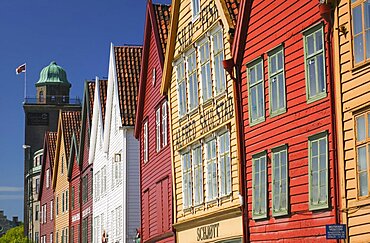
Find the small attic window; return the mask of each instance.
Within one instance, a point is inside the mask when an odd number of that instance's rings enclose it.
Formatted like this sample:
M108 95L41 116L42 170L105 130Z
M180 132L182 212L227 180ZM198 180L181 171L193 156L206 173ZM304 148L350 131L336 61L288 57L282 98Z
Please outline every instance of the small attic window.
M153 86L155 86L156 78L156 70L157 69L153 68L152 73L152 82Z
M44 102L44 96L43 91L40 91L39 94L39 100L40 102Z

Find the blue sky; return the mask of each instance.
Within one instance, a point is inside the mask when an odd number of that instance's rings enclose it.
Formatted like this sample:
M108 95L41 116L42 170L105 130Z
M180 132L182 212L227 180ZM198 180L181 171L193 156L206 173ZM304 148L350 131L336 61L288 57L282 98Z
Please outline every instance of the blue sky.
M23 151L22 146L24 139L24 115L22 107L24 92L24 74L15 75L15 68L21 64L27 62L27 96L35 96L35 90L34 83L38 81L40 70L54 60L66 70L68 79L72 84L71 97L82 97L84 80L92 79L96 76L107 77L109 48L111 41L114 45L133 44L142 44L144 27L146 0L17 0L0 0L0 74L1 82L0 109L0 166L0 210L4 210L9 219L16 215L23 219ZM170 0L154 0L155 3L170 3Z

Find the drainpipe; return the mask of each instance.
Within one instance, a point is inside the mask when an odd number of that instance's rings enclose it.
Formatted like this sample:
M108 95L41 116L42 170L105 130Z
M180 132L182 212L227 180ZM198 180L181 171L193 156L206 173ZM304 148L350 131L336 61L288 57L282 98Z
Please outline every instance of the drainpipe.
M241 89L240 84L241 86L240 67L234 64L233 58L223 61L223 67L233 80L233 99L235 114L236 129L238 149L239 165L239 190L240 194L242 217L243 238L243 242L249 242L248 225L249 224L248 217L248 210L246 210L246 206L247 198L246 200L247 190L245 176L246 157L245 153L244 136L243 127L242 112ZM235 70L235 77L234 74L234 68Z
M334 211L336 224L340 224L340 212L339 214L340 207L339 202L340 198L339 191L339 173L337 163L337 152L336 127L335 98L335 91L334 87L335 83L334 76L334 63L333 38L333 20L332 16L335 5L331 0L327 0L326 3L320 3L319 8L321 17L325 20L328 25L328 31L326 36L327 40L329 55L328 54L329 79L330 101L330 116L332 128L332 132L331 134L333 146L333 159L334 179L334 193L333 202L335 209ZM338 239L337 242L341 242Z

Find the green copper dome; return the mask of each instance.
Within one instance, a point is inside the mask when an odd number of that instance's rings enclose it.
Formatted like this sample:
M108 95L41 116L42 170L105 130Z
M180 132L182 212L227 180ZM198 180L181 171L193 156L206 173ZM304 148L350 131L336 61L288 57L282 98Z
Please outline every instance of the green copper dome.
M36 84L35 83L36 87L40 86L49 85L62 85L66 86L71 87L71 84L68 82L67 77L65 70L61 67L57 65L55 61L52 61L49 65L42 69L40 73L40 78Z

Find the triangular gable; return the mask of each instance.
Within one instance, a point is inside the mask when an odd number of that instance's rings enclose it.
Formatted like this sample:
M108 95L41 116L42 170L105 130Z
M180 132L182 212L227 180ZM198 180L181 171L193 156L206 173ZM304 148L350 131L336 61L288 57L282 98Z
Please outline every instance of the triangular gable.
M100 91L99 79L97 76L95 82L94 100L93 109L93 113L91 129L91 137L89 149L89 162L90 164L94 162L96 146L97 141L98 127L99 121L103 122L102 121L102 119L101 108L99 91Z
M144 35L144 39L143 52L141 64L141 69L139 85L138 100L136 116L135 121L135 137L138 138L141 127L141 122L143 114L145 95L147 74L147 70L149 58L149 54L151 45L150 41L152 32L154 33L157 50L157 52L161 64L161 68L163 68L164 62L163 64L166 42L167 44L169 22L170 16L170 5L158 4L152 4L152 0L149 0L147 4L146 17Z
M53 174L53 188L55 189L58 174L59 158L60 150L62 142L64 143L65 155L66 158L69 158L69 155L71 147L73 133L78 134L79 136L81 117L81 111L61 111L59 115L58 129L57 142L56 152L54 161ZM66 160L67 166L68 169L68 160ZM61 138L63 135L63 141Z
M85 140L86 130L90 135L91 133L91 126L93 110L95 84L95 82L91 81L90 81L85 81L84 89L84 93L82 109L81 125L80 134L80 141L78 145L78 152L79 150L78 158L80 169L81 169L83 161L84 151ZM90 124L89 128L87 125Z
M78 141L76 136L73 132L71 146L69 157L68 160L68 167L67 165L68 172L67 177L69 181L72 179L72 175L74 166L78 166L78 169L81 170L79 158L78 153L78 147L79 141ZM76 158L76 165L74 162L74 158Z
M172 63L174 55L177 35L178 28L178 24L180 8L180 0L173 0L171 8L171 22L170 26L169 35L166 48L165 61L163 71L162 81L161 88L161 93L166 94L168 90L171 81L172 71ZM224 25L228 27L230 31L235 28L234 23L236 23L238 12L239 0L214 0L218 10L220 13L220 17Z
M54 159L53 155L54 155L56 143L56 132L51 132L47 131L44 136L42 164L41 172L40 177L40 188L38 196L38 200L40 201L42 197L42 191L45 173L45 169L47 161L49 161L50 165L50 175L52 176L53 159Z

